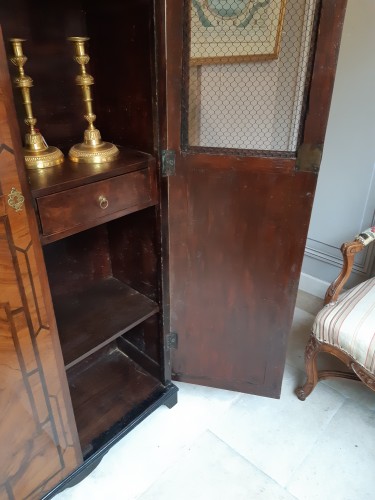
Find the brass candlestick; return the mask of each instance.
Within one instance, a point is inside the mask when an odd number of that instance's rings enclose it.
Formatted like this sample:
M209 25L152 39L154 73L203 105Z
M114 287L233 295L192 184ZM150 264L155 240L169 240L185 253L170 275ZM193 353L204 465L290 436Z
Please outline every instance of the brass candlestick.
M113 161L118 156L119 152L118 148L114 145L110 143L102 141L99 130L94 127L94 122L97 116L93 113L92 104L92 100L90 86L94 84L94 78L86 72L86 66L90 60L89 55L85 53L85 42L90 39L86 37L69 37L68 40L74 43L75 51L75 55L74 60L80 65L81 73L76 78L76 84L82 87L83 96L83 100L85 104L86 112L84 117L89 124L84 133L84 142L73 146L69 152L70 159L75 162L90 163L101 163Z
M33 85L33 81L29 76L25 75L23 67L27 60L27 58L23 53L22 43L26 40L17 38L13 38L9 40L13 45L14 55L10 60L14 65L18 67L19 72L19 76L14 79L15 86L20 88L22 93L24 106L25 106L26 114L25 124L29 127L29 131L25 136L24 159L25 157L26 168L31 169L51 167L62 163L64 159L63 153L57 148L53 146L48 146L42 135L35 127L37 121L33 114L30 93L30 89Z

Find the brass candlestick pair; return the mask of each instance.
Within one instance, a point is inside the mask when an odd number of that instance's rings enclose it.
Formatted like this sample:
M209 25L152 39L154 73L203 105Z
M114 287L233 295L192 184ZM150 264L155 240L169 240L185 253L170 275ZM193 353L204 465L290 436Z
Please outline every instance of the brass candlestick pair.
M84 133L84 142L73 146L69 152L69 158L73 161L79 163L103 163L113 161L119 154L118 148L113 144L102 141L99 130L94 127L96 117L93 112L90 86L94 84L94 78L85 71L90 58L85 52L85 42L90 39L86 37L71 37L67 39L75 44L75 55L74 60L80 65L81 73L76 78L76 84L82 87L83 97L86 110L84 117L89 124ZM14 37L11 41L14 53L11 62L18 67L19 76L15 78L15 85L21 89L26 113L25 123L29 126L29 131L25 137L24 157L27 169L45 168L62 164L64 158L62 152L56 147L47 145L39 130L35 129L36 120L33 114L29 88L33 85L32 79L24 73L23 67L27 60L23 53L22 44L25 40Z

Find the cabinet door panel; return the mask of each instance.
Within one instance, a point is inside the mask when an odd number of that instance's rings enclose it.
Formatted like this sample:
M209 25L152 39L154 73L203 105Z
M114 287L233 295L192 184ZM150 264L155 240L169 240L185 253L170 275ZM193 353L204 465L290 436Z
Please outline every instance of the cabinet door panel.
M40 498L77 467L82 460L61 355L34 213L28 194L28 189L18 142L18 130L14 114L5 53L2 44L0 50L0 257L0 483L0 498Z
M162 127L162 148L176 151L175 173L168 178L169 248L171 331L178 334L177 348L172 351L172 371L176 380L279 398L286 356L287 338L291 325L303 255L328 116L346 0L299 0L286 2L285 20L280 8L281 2L259 2L259 23L266 22L272 5L279 5L277 15L281 36L280 50L267 60L267 45L258 53L248 45L238 48L247 23L254 21L251 29L255 32L259 27L249 4L238 9L249 17L232 20L235 13L229 2L214 14L206 2L187 0L163 0L166 64L160 76L166 87L166 118ZM193 40L202 51L206 46L208 59L194 61ZM212 41L213 34L225 44Z

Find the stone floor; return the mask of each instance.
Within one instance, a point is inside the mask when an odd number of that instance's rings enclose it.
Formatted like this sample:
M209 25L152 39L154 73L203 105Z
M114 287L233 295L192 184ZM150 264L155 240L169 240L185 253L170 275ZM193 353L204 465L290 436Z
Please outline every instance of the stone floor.
M321 382L306 402L300 402L293 393L295 387L304 380L303 351L315 313L321 306L321 300L302 292L299 295L289 342L281 399L275 400L226 391L179 383L179 403L171 410L161 407L110 450L97 468L81 483L57 496L58 500L102 499L121 500L259 500L295 499L314 500L362 500L375 498L374 478L375 464L375 394L359 383L346 380Z

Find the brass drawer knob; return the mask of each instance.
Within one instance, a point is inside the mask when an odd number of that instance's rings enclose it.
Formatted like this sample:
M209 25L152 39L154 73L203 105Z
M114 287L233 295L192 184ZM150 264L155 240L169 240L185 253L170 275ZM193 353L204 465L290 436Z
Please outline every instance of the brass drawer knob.
M108 207L109 203L106 197L102 195L100 196L99 197L99 202L100 208L104 210L105 209Z

